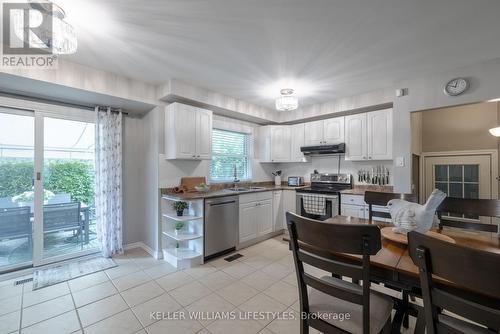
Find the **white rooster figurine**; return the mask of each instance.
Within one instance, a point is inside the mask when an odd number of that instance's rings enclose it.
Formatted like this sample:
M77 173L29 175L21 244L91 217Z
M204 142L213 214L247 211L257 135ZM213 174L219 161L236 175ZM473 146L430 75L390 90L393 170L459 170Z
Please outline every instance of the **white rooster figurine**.
M417 203L414 203L399 199L390 200L387 205L392 218L392 221L394 225L393 231L397 233L405 234L413 230L424 233L430 229L437 218L435 215L436 210L441 203L446 197L445 193L437 189L434 189L424 206Z

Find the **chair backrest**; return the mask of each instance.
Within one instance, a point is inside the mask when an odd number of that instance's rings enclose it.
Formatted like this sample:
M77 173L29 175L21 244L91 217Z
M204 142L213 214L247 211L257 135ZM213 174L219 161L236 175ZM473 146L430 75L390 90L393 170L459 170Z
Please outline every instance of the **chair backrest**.
M32 235L31 220L30 222L31 213L29 205L24 207L8 208L4 208L0 209L0 239L5 238L18 237L22 237Z
M418 198L416 194L407 194L393 193L381 192L365 191L364 201L369 205L369 219L370 221L375 217L391 219L391 215L387 212L374 210L374 206L378 206L385 207L390 200L395 199L400 199L405 200L409 202L418 202Z
M80 202L69 202L71 203L54 204L44 205L43 209L44 231L51 230L60 229L70 227L77 227L81 224L80 219Z
M0 198L0 209L3 208L12 208L17 207L17 204L12 201L12 197L3 197L5 198Z
M360 224L337 224L327 223L306 218L287 211L286 215L291 247L293 253L300 294L301 312L309 313L307 285L324 293L363 306L363 333L369 333L370 297L370 255L376 254L381 248L380 230L376 225ZM363 280L362 292L352 283L352 288L347 284L342 288L337 287L319 278L313 276L305 272L303 264L304 263L341 276L348 276L355 280ZM331 257L331 252L336 252L362 255L362 262L344 261ZM325 321L311 317L308 321L311 325L324 333L333 327Z
M56 204L67 203L71 202L71 195L67 193L58 193L60 194L55 194L53 197L48 200L48 204Z
M410 256L415 264L419 267L419 272L428 334L440 333L450 333L449 329L445 323L439 321L438 317L440 310L444 309L492 329L500 332L500 254L481 251L447 242L413 231L408 234ZM437 284L432 279L432 275L436 275L452 283L453 287L449 285Z
M436 210L440 220L439 227L441 229L445 226L487 232L498 233L499 229L498 224L489 224L474 222L459 221L455 219L448 219L442 214L447 213L463 214L467 215L491 217L500 217L500 201L495 199L468 199L447 197Z

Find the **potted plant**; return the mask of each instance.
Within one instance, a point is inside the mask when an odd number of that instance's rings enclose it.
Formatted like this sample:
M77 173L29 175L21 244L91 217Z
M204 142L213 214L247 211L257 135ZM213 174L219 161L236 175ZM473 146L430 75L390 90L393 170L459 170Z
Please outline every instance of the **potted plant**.
M187 207L188 209L188 203L183 201L178 201L173 203L173 207L177 214L177 216L183 216L183 212Z
M184 225L184 222L177 222L175 225L175 234L178 235L180 230L184 227L185 223Z

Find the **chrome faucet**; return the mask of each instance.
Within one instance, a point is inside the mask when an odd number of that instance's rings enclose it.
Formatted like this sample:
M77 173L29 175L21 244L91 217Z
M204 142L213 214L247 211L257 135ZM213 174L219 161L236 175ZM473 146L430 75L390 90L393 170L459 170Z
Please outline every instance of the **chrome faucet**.
M236 188L236 184L240 181L237 176L237 169L236 164L234 164L234 168L233 177L234 175L233 183L233 187Z

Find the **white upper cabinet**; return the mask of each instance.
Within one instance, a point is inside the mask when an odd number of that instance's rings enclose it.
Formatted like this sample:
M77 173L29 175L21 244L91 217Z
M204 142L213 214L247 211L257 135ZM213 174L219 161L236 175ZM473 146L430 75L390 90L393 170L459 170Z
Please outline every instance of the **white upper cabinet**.
M178 103L174 103L167 106L165 114L165 153L167 159L183 159L198 160L211 159L212 127L212 112L210 111Z
M345 159L354 161L367 160L392 160L392 109L387 109L366 113L353 115L345 117L345 134L346 150Z
M393 158L392 149L392 133L393 129L392 124L392 109L388 109L367 113L367 124L368 128L367 132L368 140L368 159L377 160L390 160Z
M346 116L345 119L345 139L346 147L345 160L367 160L367 138L366 127L367 119L366 114L356 114L358 115Z
M305 123L300 123L302 124L298 124L290 126L291 138L291 162L305 162L306 158L301 151L301 147L305 146Z
M323 121L323 144L337 144L344 143L345 138L344 137L344 127L345 117L338 117L336 118L327 119Z
M323 135L324 125L322 119L321 121L317 121L305 123L305 146L310 146L319 145L323 144L324 138L323 140Z
M339 144L344 142L344 117L337 117L335 118L305 123L305 146L309 146L329 144Z
M290 141L291 137L290 128L289 126L272 126L270 131L271 137L271 162L286 162L291 160L291 146Z

